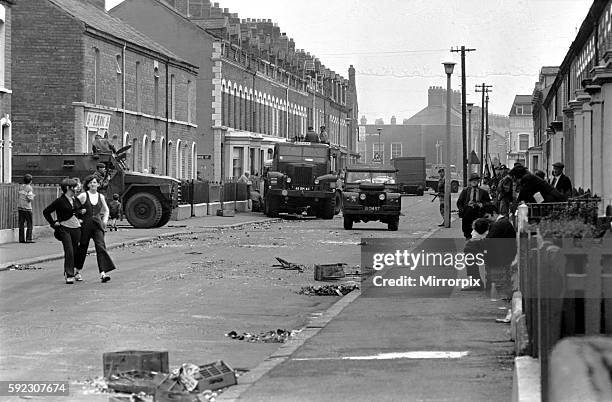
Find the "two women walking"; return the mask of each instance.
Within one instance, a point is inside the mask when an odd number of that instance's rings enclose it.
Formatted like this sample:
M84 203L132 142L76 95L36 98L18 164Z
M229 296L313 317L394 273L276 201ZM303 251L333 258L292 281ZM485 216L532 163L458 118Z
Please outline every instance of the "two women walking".
M98 193L99 182L94 175L87 177L83 183L84 193L74 194L78 183L73 179L64 179L61 185L62 195L52 203L43 211L43 215L55 230L55 237L62 242L64 250L64 273L67 285L82 280L81 271L84 265L90 240L94 240L97 261L101 282L105 283L110 280L108 273L116 268L106 249L104 235L109 216L109 209L103 194ZM53 220L51 213L56 212L57 219Z

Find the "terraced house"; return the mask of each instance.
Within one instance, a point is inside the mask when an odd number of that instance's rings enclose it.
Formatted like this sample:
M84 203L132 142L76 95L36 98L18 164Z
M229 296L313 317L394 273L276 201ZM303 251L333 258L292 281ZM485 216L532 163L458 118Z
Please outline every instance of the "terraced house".
M595 0L556 73L554 80L551 84L539 83L534 91L535 146L542 149L543 163L541 168L550 173L552 164L559 161L564 163L566 172L576 189L590 190L608 201L612 199L612 132L610 128L612 124L612 0Z
M348 79L325 67L317 58L302 50L296 49L294 42L271 20L255 19L240 19L237 14L206 0L125 0L110 11L111 15L120 18L199 66L198 95L198 168L203 178L218 180L225 177L239 177L243 172L262 173L265 160L271 159L274 145L305 134L308 126L318 127L325 125L331 141L334 170L338 170L350 160L356 158L357 103L354 68L348 68Z
M10 183L12 171L11 168L12 149L13 143L12 139L11 102L12 93L11 76L11 44L12 40L11 29L12 24L11 19L13 0L0 0L0 183Z
M19 0L13 8L13 79L15 94L12 103L15 146L15 153L89 153L95 134L107 135L117 148L132 145L127 163L135 171L168 175L179 178L196 178L195 162L197 153L196 134L196 91L197 67L177 56L171 51L105 11L103 0Z

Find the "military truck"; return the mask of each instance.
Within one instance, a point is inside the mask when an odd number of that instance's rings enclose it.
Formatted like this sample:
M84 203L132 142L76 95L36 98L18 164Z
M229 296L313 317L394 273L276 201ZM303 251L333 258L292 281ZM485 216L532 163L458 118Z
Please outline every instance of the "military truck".
M345 230L352 230L354 222L380 221L387 224L390 231L397 231L399 226L399 218L401 214L401 195L396 180L397 168L378 164L372 165L348 165L345 172L342 210Z
M341 191L338 185L339 179L337 173L331 173L331 159L330 148L327 144L304 142L288 142L276 144L272 164L264 179L264 212L267 216L276 217L280 213L298 214L315 216L325 219L332 219L335 214L339 212L342 200Z
M130 171L124 162L126 147L120 150L115 154L67 154L55 155L25 154L13 155L13 182L19 182L25 173L31 173L36 184L59 184L64 177L77 177L82 179L96 171L96 166L100 163L105 163L107 174L106 178L107 184L105 193L109 199L115 193L119 194L123 209L129 223L136 228L148 228L165 226L170 219L173 209L178 206L179 188L179 181L174 178Z
M440 177L438 171L440 169L444 169L447 167L443 164L435 164L427 169L426 186L436 191ZM455 165L451 165L451 193L458 193L459 189L463 184L463 180L457 172Z

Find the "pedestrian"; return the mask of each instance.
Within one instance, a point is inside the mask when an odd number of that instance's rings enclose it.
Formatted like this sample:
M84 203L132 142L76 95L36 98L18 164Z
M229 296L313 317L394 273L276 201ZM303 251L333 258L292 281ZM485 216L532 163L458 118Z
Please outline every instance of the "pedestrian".
M481 258L485 253L485 240L489 230L490 223L488 219L484 218L478 218L473 223L473 229L471 234L471 238L467 240L464 249L464 254L474 256L475 260L478 253L481 254ZM475 264L467 266L466 271L468 279L478 280L481 283L478 285L462 288L463 291L482 290L485 288L481 278L479 266Z
M320 127L320 131L319 136L320 142L326 144L330 144L330 142L328 134L326 130L326 125L325 127L324 125Z
M306 142L317 143L321 142L319 134L316 133L313 128L309 126L306 134L305 139Z
M544 171L540 170L535 170L534 175L542 179L542 180L546 180L546 173Z
M523 166L519 165L514 167L508 174L518 182L518 191L517 202L523 201L527 203L539 203L544 202L548 203L553 202L563 202L567 201L567 197L559 192L549 183L537 176L531 173Z
M32 181L32 174L25 174L23 178L23 183L19 186L18 195L18 217L19 239L19 243L36 243L32 240L33 232L33 212L32 201L36 198L31 185Z
M508 216L514 212L515 208L514 195L514 183L513 178L506 174L500 181L497 190L497 194L498 208L501 215Z
M550 183L552 186L554 188L566 197L568 198L572 196L572 185L571 181L567 175L563 174L564 164L560 162L553 163L553 171L552 173L553 177Z
M79 195L78 198L85 210L83 217L81 236L76 262L77 273L80 273L83 268L90 240L94 240L97 261L101 282L105 283L110 280L108 273L116 268L111 258L106 249L104 235L109 216L109 210L103 194L98 192L99 183L94 175L89 175L84 181L83 185L85 192Z
M119 196L116 192L113 196L113 200L109 204L109 226L110 230L117 231L117 219L123 220L122 204L119 200Z
M490 227L487 236L485 260L487 281L487 290L492 291L492 284L494 283L496 288L503 297L509 300L512 296L511 265L516 255L517 248L516 241L516 231L509 219L499 213L498 209L493 205L486 205L483 207L484 217L490 221Z
M439 207L440 213L443 219L442 223L437 226L442 227L444 226L445 213L444 215L445 207L444 208L445 181L445 172L442 168L438 170L439 178L437 188L437 195L436 195L439 199Z
M82 215L85 211L75 194L75 190L77 183L72 179L67 178L61 181L60 188L63 194L43 210L43 215L54 230L54 237L62 243L64 254L64 277L67 284L73 284L75 280L81 281L82 277L78 271L75 272L75 267L76 255L81 237L81 225L78 217ZM52 213L55 213L56 219L53 218Z
M73 177L72 180L74 180L76 182L76 186L74 190L76 195L78 196L83 190L82 184L80 179L77 177Z
M463 189L457 201L459 217L462 218L462 230L465 238L467 239L471 238L472 224L478 218L482 217L482 206L492 203L489 193L485 190L478 187L480 177L478 173L472 173L469 178L469 186Z

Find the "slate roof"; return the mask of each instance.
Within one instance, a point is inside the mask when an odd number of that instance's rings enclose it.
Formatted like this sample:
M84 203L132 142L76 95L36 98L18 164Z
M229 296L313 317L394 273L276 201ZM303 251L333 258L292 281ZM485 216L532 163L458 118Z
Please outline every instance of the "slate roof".
M513 104L531 104L532 102L532 95L516 95L514 100Z
M118 18L112 16L103 10L87 2L80 0L48 0L86 25L100 31L125 41L169 57L177 61L191 65L193 65L176 55L168 49L154 41Z
M442 125L446 124L446 106L428 106L423 109L408 119L406 125ZM457 120L457 118L461 119L461 113L453 108L451 108L451 121Z

